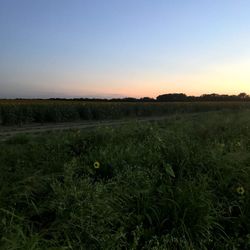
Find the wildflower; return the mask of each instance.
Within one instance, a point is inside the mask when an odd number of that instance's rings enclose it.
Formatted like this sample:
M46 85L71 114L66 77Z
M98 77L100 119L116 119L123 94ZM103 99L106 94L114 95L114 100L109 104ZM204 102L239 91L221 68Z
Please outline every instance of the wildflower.
M99 169L100 168L100 164L97 160L95 163L94 161L94 167L95 169Z
M239 187L238 186L236 190L239 195L244 195L245 191L244 187L240 186Z

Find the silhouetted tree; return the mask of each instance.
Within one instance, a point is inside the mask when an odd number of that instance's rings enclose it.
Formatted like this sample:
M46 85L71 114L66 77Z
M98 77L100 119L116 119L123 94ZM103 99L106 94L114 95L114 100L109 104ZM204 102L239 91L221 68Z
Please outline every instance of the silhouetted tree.
M247 94L243 92L244 93L241 93L237 96L241 99L246 99L250 97L247 95Z
M140 98L139 101L146 102L153 102L156 100L154 98L146 97L142 97L144 98Z
M157 101L164 102L168 101L171 102L176 102L181 101L179 102L186 101L187 101L187 96L185 94L181 93L176 93L172 94L167 94L161 95L157 97Z

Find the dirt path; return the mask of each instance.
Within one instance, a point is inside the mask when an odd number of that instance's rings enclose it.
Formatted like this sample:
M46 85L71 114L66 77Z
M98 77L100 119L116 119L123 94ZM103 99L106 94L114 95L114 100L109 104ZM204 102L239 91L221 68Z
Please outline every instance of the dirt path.
M133 122L146 122L162 120L166 119L166 116L163 117L153 117L141 118L125 120L119 120L97 121L92 121L65 123L48 124L40 125L42 124L37 124L25 125L21 127L15 126L0 126L0 141L4 140L15 135L22 134L35 134L44 132L60 130L59 131L65 130L76 129L84 129L93 128L101 126L114 126L126 124Z

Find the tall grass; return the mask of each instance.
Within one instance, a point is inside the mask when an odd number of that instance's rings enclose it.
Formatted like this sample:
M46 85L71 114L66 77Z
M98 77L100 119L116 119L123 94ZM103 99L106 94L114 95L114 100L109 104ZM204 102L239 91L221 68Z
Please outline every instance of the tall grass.
M144 124L134 123L117 128L101 128L87 132L82 131L60 132L36 137L22 135L1 143L0 158L1 180L0 201L0 249L178 249L249 249L250 245L250 115L250 111L229 111L181 116L177 115L167 121ZM100 164L99 169L93 166L97 160Z

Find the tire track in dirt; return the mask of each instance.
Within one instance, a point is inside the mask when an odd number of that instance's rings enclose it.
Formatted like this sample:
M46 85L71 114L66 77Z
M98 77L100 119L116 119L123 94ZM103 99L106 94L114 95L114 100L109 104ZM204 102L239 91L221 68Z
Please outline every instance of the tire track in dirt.
M75 129L89 129L98 127L103 126L116 126L128 124L132 122L150 122L162 120L168 118L165 116L161 117L151 117L132 119L126 120L122 120L92 121L83 122L65 123L49 124L39 125L41 124L33 125L25 125L21 127L15 126L8 127L2 126L0 126L0 141L6 140L7 139L13 136L21 134L35 134L52 131L59 131Z

